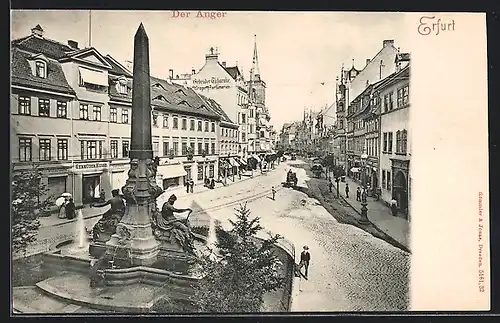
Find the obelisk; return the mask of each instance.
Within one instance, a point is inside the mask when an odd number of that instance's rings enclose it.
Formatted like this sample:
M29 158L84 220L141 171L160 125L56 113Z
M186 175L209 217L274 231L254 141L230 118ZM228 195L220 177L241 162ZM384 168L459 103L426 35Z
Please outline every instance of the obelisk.
M151 226L152 212L156 205L156 199L163 190L157 186L154 176L152 142L151 114L150 79L149 52L149 41L142 22L135 35L134 40L133 80L132 99L131 145L129 153L130 161L130 168L127 181L122 190L127 203L126 211L117 227L116 232L107 243L107 252L115 257L118 249L120 255L117 260L127 261L130 265L151 265L156 261L159 249L159 244L153 235ZM126 250L127 257L122 256Z

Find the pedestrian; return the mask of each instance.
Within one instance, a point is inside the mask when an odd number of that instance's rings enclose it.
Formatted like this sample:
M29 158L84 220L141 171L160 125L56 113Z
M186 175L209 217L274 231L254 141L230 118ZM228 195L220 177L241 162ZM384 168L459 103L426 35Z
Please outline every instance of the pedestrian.
M100 202L105 202L106 200L105 195L106 197L105 190L103 189L101 189L100 196Z
M272 199L275 200L275 197L276 191L274 186L272 186Z
M186 189L186 193L189 193L190 187L190 183L189 178L187 181L186 179L185 185Z
M240 179L241 181L241 170L238 170L239 181Z
M192 178L189 180L190 192L193 193L194 187L194 182Z
M345 188L346 199L347 198L349 198L349 187L348 183L346 183Z
M303 250L301 253L300 258L299 268L298 269L300 274L302 274L301 271L302 267L305 267L305 271L304 275L305 279L308 279L308 269L310 261L310 256L309 249L307 245L304 245Z
M331 193L332 192L333 184L331 179L330 178L329 185L329 192Z
M59 209L58 217L59 219L63 219L66 218L66 206L68 202L68 200L65 196L64 199L64 200Z
M356 192L356 201L361 201L361 190L359 186L358 185Z
M66 203L65 210L66 214L66 218L71 219L75 218L76 217L75 206L74 201L73 203L73 198L69 198L68 202Z
M397 201L394 196L390 202L391 204L391 209L393 216L397 216Z

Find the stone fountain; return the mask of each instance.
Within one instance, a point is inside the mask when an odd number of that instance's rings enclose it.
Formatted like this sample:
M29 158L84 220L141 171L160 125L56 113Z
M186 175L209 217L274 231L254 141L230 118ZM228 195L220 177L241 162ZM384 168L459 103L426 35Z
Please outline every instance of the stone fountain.
M52 304L49 300L64 304L52 310L52 312L149 312L154 311L155 304L167 298L170 303L182 303L183 311L195 308L192 298L195 286L200 279L193 274L192 266L196 257L192 250L187 250L182 240L191 238L197 242L200 247L206 244L206 238L196 234L184 236L173 227L158 225L157 219L161 216L155 200L164 192L155 182L156 165L153 159L152 143L149 50L149 40L141 22L134 39L134 51L130 167L126 184L122 189L126 202L125 212L102 217L94 228L93 238L84 237L85 229L82 215L78 221L79 239L58 244L53 250L43 255L43 267L50 278L37 283L34 289L14 290L14 308L23 312L37 311L33 301L23 301L23 297L29 299L26 293L38 293L47 298L45 304ZM82 249L88 244L88 249ZM40 306L46 310L46 305Z

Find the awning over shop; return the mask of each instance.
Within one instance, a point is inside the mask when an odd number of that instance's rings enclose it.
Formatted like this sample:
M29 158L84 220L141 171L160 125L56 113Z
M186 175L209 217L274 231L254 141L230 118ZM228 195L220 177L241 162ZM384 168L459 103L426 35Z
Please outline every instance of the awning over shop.
M355 173L359 172L359 168L355 167L354 167L349 170L353 173Z
M87 83L104 86L108 86L108 79L105 73L100 72L87 69L83 68L80 67L79 70L81 77L85 83Z
M228 159L230 164L234 167L239 167L240 164L238 162L235 158L230 158Z
M255 160L258 162L261 162L261 160L257 155L253 155L249 157L256 159Z
M169 165L162 165L158 167L158 171L162 176L163 174L163 179L180 177L188 175L187 174L187 173L183 166L180 164L171 164Z
M242 157L240 158L239 159L239 163L241 163L243 165L247 165L247 161Z

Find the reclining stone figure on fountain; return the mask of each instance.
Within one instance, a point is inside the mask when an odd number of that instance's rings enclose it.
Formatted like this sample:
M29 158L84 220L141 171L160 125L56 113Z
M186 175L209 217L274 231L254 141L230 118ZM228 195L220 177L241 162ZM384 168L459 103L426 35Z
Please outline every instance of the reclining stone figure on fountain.
M102 217L95 225L92 230L93 238L94 241L100 241L105 242L116 232L116 228L118 224L123 216L125 212L125 204L123 200L119 194L119 190L115 189L116 190L112 190L112 198L107 201L103 203L95 204L94 207L102 207L110 205L110 209L104 213Z
M194 236L190 228L188 219L180 219L175 216L174 213L192 212L191 208L179 209L175 208L174 204L177 199L176 195L171 195L168 200L168 201L163 204L161 212L156 208L154 212L152 227L153 227L153 232L156 238L161 241L180 246L184 252L193 255L195 254L194 249Z

